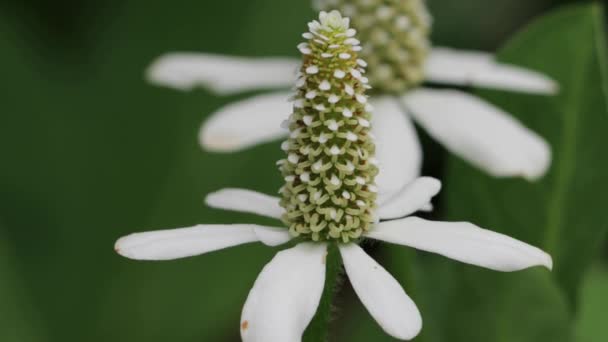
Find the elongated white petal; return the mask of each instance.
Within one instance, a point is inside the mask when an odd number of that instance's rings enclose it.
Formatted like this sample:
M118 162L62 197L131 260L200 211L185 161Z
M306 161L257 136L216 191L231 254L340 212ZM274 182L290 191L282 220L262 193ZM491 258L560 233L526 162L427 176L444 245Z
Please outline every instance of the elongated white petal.
M385 332L396 338L404 340L411 340L419 333L422 327L422 318L415 304L407 295L400 285L385 269L369 256L357 244L339 245L346 272L356 293L368 311Z
M401 192L380 206L377 212L378 216L382 219L393 219L407 216L419 210L424 210L428 208L431 199L441 191L441 182L435 178L427 177L421 177L408 184Z
M292 237L289 233L288 229L284 228L273 227L259 226L254 226L253 229L259 241L268 246L272 247L281 245L290 241Z
M288 118L292 111L292 105L288 100L291 94L287 92L279 92L251 97L245 100L232 103L216 111L203 123L199 135L199 141L202 147L210 151L219 152L233 152L278 139L289 134L286 129L281 128L281 123Z
M278 242L276 236L282 230L287 233L286 229L267 227L249 224L239 224L235 225L198 225L193 227L167 230L152 231L132 234L121 238L115 243L115 250L121 255L130 259L143 260L169 260L194 256L238 245L264 240L273 243ZM269 237L271 233L274 237Z
M290 87L295 83L297 69L301 63L298 59L286 58L251 58L199 53L170 53L160 57L154 61L147 71L147 78L151 83L183 90L190 90L198 86L206 88L219 94L231 94L250 90L274 88Z
M484 52L455 50L448 48L439 48L435 47L432 51L426 65L426 73L428 81L460 85L470 85L491 88L532 93L553 94L557 92L559 88L558 83L541 73L517 66L498 63L492 55Z
M276 197L271 196L250 190L245 189L227 188L207 195L205 200L207 205L213 208L235 211L250 213L273 218L280 219L285 210L279 204L280 199Z
M545 140L500 109L471 95L463 92L451 90L417 89L411 92L403 98L417 122L427 130L429 134L442 143L449 150L496 177L502 177L521 176L529 180L535 180L545 174L551 162L551 149Z
M379 202L381 203L387 198L395 194L408 184L419 176L422 162L422 152L415 128L396 97L384 96L371 99L374 110L372 132L376 138L376 157L379 162L379 173L376 178L376 183L379 189Z
M548 269L552 269L552 258L542 250L502 234L480 228L468 222L436 222L424 220L416 217L408 217L408 218L380 223L367 236L371 238L388 242L412 247L429 252L436 253L458 261L487 268L498 271L508 272L520 270L535 266L544 266Z
M241 337L244 342L300 342L304 331L312 319L317 309L323 291L325 279L325 258L327 251L327 246L323 244L301 243L295 247L278 253L264 268L258 277L246 300L241 317Z

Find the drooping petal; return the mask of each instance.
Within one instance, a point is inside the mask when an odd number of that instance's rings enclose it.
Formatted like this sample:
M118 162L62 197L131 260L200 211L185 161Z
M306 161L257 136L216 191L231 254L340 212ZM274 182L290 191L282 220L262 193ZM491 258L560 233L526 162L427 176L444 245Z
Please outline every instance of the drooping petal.
M551 149L545 140L500 109L471 95L460 91L451 90L417 89L403 97L405 103L411 111L417 122L427 130L429 134L439 141L449 150L496 177L502 177L521 176L529 180L536 180L545 174L551 162Z
M128 258L138 260L169 260L188 257L202 254L238 245L265 240L272 246L280 241L277 235L288 236L287 229L267 227L249 224L237 224L235 225L198 225L193 227L167 230L152 231L132 234L121 238L115 243L115 250L121 255ZM286 232L281 235L281 231Z
M273 218L280 219L285 210L279 204L280 199L276 197L245 189L227 188L207 195L205 201L207 205L213 208L250 213Z
M363 304L371 315L386 333L396 338L404 340L411 340L419 333L422 327L422 318L415 304L408 296L400 285L385 269L369 256L356 244L339 245L346 272L355 291Z
M151 83L183 90L190 90L198 86L203 87L222 95L231 94L252 90L261 89L291 87L296 79L296 71L302 61L290 58L251 58L199 53L170 53L160 57L154 61L147 71L147 78Z
M448 48L436 48L432 50L426 65L426 75L428 81L458 85L469 85L531 93L552 94L558 92L559 86L555 81L540 73L521 67L497 62L491 54L483 52L455 50Z
M325 279L325 259L327 248L326 244L301 243L295 247L279 252L262 270L248 296L241 315L241 337L244 342L301 342L302 335L315 314L323 291Z
M396 98L389 96L384 96L371 99L374 110L372 132L376 138L376 157L379 162L379 173L376 178L376 183L379 189L379 202L381 203L387 198L393 195L419 176L422 162L422 152L416 131L411 121Z
M213 113L203 124L199 133L199 142L204 149L215 152L234 152L275 140L287 135L288 131L281 127L282 122L287 119L292 112L292 105L288 100L290 95L287 91L260 95L230 104Z
M408 185L399 193L390 199L385 203L379 206L377 213L381 219L393 219L407 216L419 210L426 210L430 204L430 200L436 195L438 194L441 188L441 182L435 178L427 177L422 177L415 180Z
M550 256L540 249L502 234L480 228L468 222L437 222L424 220L416 217L408 217L408 218L380 223L367 236L371 238L388 242L412 247L421 250L442 255L462 262L498 271L509 272L520 270L535 266L544 266L548 269L552 269L552 260Z

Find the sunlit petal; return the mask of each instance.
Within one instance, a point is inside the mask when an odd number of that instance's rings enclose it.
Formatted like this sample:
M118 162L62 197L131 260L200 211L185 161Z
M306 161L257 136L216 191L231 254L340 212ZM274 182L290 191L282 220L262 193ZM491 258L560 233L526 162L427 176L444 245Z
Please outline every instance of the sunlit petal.
M295 247L278 253L262 270L249 294L241 316L241 337L244 342L301 342L302 335L316 312L324 287L326 267L325 260L328 247L324 244L301 243Z
M147 78L151 83L183 90L189 90L196 87L203 87L220 94L229 94L259 89L282 88L292 87L296 78L296 70L302 62L300 60L288 58L249 58L200 53L171 53L162 56L153 62L147 71Z
M280 199L276 197L245 189L228 188L209 194L205 200L207 205L214 208L255 214L272 218L280 219L284 212L284 209L279 204Z
M275 227L259 226L260 225L252 227L259 241L268 246L272 247L281 245L290 241L292 237L289 233L287 228L280 227Z
M378 202L382 202L387 198L395 194L408 184L419 176L422 160L422 152L416 130L396 97L383 96L371 99L374 110L372 132L376 138L376 157L379 162L380 171L376 179L376 183L379 189L380 198Z
M219 152L234 152L278 139L289 134L286 129L281 128L281 123L288 118L292 111L292 105L288 100L290 96L290 92L280 92L255 96L242 101L232 103L216 111L204 122L199 134L199 140L202 147L210 151Z
M428 211L430 202L433 197L438 194L441 188L441 182L435 178L427 177L422 177L415 180L409 184L400 192L383 204L379 206L377 213L381 219L391 219L403 217L411 214L419 210Z
M449 150L496 177L502 177L521 176L529 180L536 180L545 174L551 162L551 149L545 140L500 109L478 98L463 92L452 90L418 89L411 92L403 98L406 104L417 122L427 130L429 134L442 143Z
M470 85L491 88L524 92L532 93L553 94L557 92L559 87L555 81L541 73L513 65L498 63L491 54L474 51L466 51L436 47L432 51L426 65L426 73L428 81L458 85Z
M550 256L540 249L502 234L480 228L470 223L464 222L437 222L424 220L416 217L408 217L408 218L380 223L367 236L371 238L388 242L412 247L417 249L439 254L458 261L498 271L508 272L520 270L535 266L542 266L552 269L552 260Z
M411 340L419 333L422 327L422 318L415 304L408 296L400 285L385 269L369 256L356 244L340 245L340 251L346 272L355 291L363 304L371 315L387 334L399 339Z
M188 257L202 254L238 245L259 241L260 237L256 233L256 228L264 234L277 231L282 228L267 227L248 224L237 224L235 225L198 225L193 227L167 230L162 230L136 233L120 238L115 245L115 250L121 255L130 259L143 260L168 260Z

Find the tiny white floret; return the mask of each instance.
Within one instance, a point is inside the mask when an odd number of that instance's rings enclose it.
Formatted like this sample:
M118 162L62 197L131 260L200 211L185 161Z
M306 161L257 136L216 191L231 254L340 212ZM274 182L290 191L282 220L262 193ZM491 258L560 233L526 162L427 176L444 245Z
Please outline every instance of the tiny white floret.
M356 95L356 99L359 103L363 104L367 103L368 99L367 96L360 94L358 94Z
M325 80L323 80L319 85L319 89L325 91L329 90L331 89L331 85L329 81Z
M309 74L313 75L318 73L319 72L319 68L315 65L311 65L306 69L306 73Z

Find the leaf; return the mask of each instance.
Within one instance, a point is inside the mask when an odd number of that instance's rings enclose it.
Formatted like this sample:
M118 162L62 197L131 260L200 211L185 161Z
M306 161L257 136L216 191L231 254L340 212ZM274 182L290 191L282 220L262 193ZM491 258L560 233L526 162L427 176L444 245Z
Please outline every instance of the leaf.
M485 98L505 109L548 140L553 149L553 164L547 176L535 185L521 180L499 180L486 176L455 158L451 158L446 181L446 205L451 219L472 221L482 226L491 228L539 246L551 254L555 262L554 274L573 307L582 276L597 253L608 228L608 218L605 214L605 204L608 197L608 160L604 159L608 128L608 81L603 18L603 8L597 4L565 7L537 21L511 41L499 55L503 60L547 73L561 83L561 91L558 96L545 98L487 91L482 92Z
M14 255L12 248L8 245L4 236L4 227L0 226L0 332L0 340L4 342L40 342L44 341L44 328L39 316L36 313L33 304L19 272L19 265Z
M608 304L608 296L606 296L606 289L608 289L608 268L604 265L594 265L586 275L583 282L580 299L580 308L576 325L576 342L589 342L604 341L608 340L608 328L605 322L606 317L605 315Z

